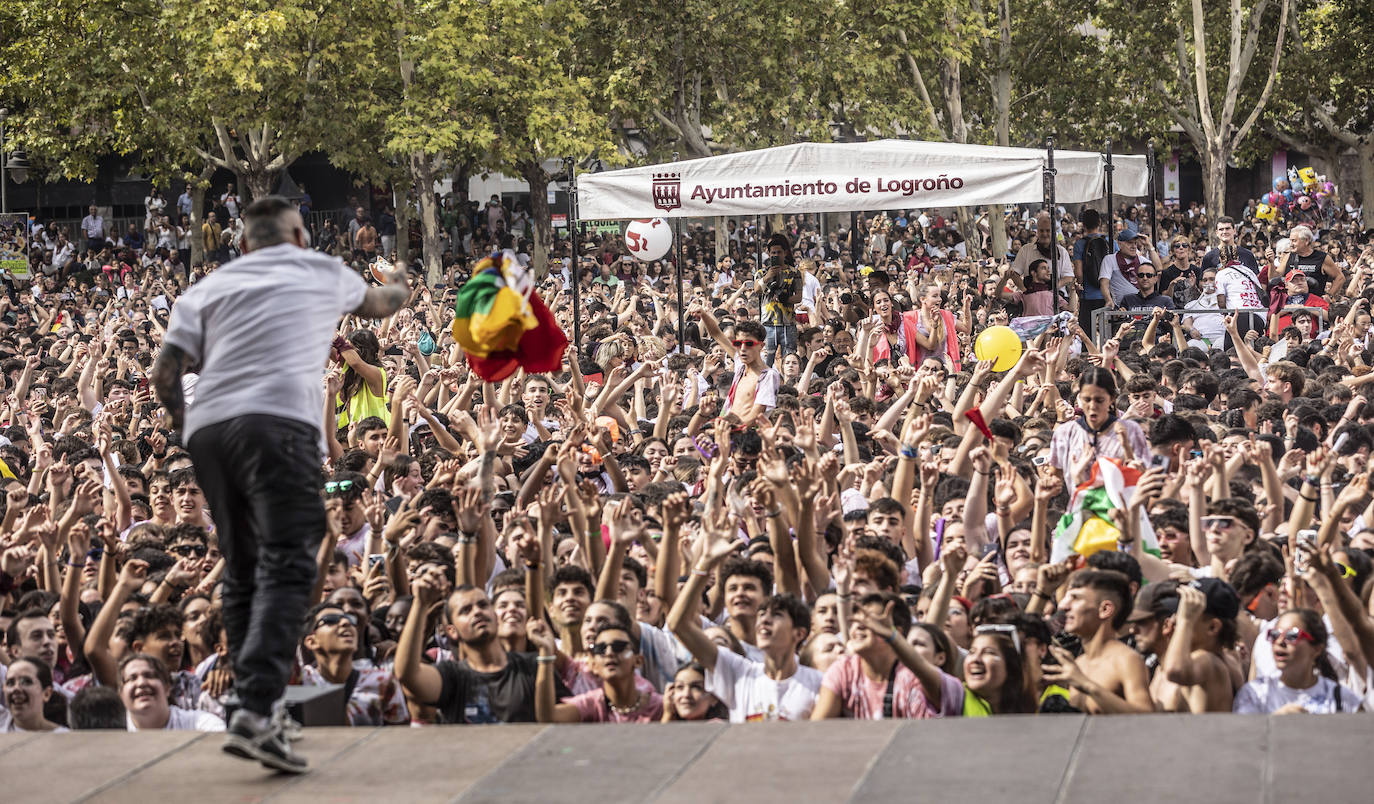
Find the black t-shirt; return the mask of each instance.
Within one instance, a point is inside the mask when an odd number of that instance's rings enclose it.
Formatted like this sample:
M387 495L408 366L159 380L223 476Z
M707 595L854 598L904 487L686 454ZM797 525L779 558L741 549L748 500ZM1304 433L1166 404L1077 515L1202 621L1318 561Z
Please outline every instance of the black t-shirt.
M535 722L536 654L509 652L505 668L493 673L484 673L473 670L466 662L441 661L436 666L442 680L442 689L438 700L434 703L443 722L458 724ZM568 697L571 693L562 680L555 677L556 699Z
M1252 251L1247 248L1237 246L1237 258L1239 262L1248 268L1258 276L1260 267L1256 258ZM1216 270L1220 269L1220 254L1219 249L1213 248L1204 255L1201 265L1202 272L1211 269Z
M1201 278L1201 270L1195 265L1189 264L1185 270L1180 270L1171 260L1162 270L1159 288L1164 291L1171 290L1172 283L1180 278L1192 277L1195 285L1200 284Z

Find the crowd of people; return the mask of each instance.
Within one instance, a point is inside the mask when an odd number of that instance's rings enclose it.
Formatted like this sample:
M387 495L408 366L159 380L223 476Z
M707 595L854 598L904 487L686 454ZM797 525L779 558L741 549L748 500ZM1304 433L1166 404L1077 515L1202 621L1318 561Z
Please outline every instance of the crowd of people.
M1330 204L1325 217L1279 223L1160 205L1152 233L1148 208L1008 213L1008 252L994 255L984 219L974 247L941 210L894 210L834 228L817 217L688 227L685 266L633 261L615 234L561 241L538 292L571 337L561 371L485 382L470 370L449 329L468 260L499 247L522 252L524 224L495 202L444 202L456 247L437 282L414 270L408 303L387 318L344 317L319 376L325 510L307 616L274 626L295 638L292 684L342 686L350 725L920 718L1066 712L1352 713L1374 705L1374 512L1367 461L1374 444L1371 332L1374 258L1356 208ZM181 206L150 197L147 229L118 237L30 228L34 283L10 281L0 302L0 481L5 489L0 535L0 730L224 729L241 666L227 649L224 566L216 531L246 512L208 509L198 467L148 380L179 298L247 249L233 188L216 199L228 226L205 236L205 262L188 267L178 230L162 235ZM395 250L395 217L387 236L360 206L354 220L313 245L359 263ZM1098 519L1116 535L1108 544L1065 541L1063 533L1113 472L1136 479ZM979 333L1002 323L1019 329L1026 347L1008 368L973 355ZM216 403L198 395L193 366L184 384L187 411ZM1108 332L1092 338L1092 309L1119 311Z

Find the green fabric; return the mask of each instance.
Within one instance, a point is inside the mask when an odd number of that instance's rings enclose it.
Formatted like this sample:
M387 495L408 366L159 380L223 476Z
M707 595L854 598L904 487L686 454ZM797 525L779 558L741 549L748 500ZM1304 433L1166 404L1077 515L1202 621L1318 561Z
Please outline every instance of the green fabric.
M468 280L460 290L455 299L455 318L460 319L469 319L476 313L484 313L490 310L493 301L502 284L500 272L484 270Z
M992 715L992 711L989 704L974 692L965 687L965 694L964 705L962 714L966 717L987 717Z

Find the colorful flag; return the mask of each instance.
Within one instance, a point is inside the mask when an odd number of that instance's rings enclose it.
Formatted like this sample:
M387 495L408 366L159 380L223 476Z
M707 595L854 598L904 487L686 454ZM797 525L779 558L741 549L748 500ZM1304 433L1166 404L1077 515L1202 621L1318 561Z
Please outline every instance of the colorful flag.
M532 279L511 250L489 255L474 266L474 274L457 294L452 334L465 351L471 367L482 379L495 382L504 379L520 367L531 373L558 371L568 341L552 314L534 291Z
M1113 512L1121 508L1123 516L1134 492L1142 472L1125 466L1119 459L1099 457L1088 479L1075 490L1068 509L1057 526L1051 556L1051 561L1060 562L1073 553L1086 557L1101 550L1116 550L1121 530L1113 518ZM1142 548L1151 555L1160 556L1157 538L1143 510L1137 527Z

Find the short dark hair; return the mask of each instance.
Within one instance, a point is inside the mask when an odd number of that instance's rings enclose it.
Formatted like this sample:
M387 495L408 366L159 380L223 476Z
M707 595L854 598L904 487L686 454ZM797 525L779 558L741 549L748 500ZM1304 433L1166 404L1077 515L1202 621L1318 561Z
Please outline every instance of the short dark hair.
M184 615L176 606L164 603L147 606L138 610L133 617L130 625L129 636L130 645L135 641L142 640L166 626L174 626L179 632L184 621Z
M41 618L51 620L48 609L37 607L31 607L25 609L12 619L6 633L7 642L11 650L15 650L21 642L21 637L19 625L22 621Z
M1077 572L1070 579L1069 588L1086 588L1112 597L1116 610L1112 619L1112 627L1118 631L1125 625L1133 609L1133 602L1130 592L1130 582L1125 574L1112 570L1088 569Z
M860 606L876 605L881 609L892 603L892 623L895 632L905 636L910 629L912 624L911 612L903 599L898 595L888 592L873 592L864 596L859 602Z
M764 594L768 593L773 588L773 576L767 565L761 562L743 558L733 557L728 559L722 564L719 574L722 587L732 576L744 576L756 578L760 581Z
M788 615L792 622L793 627L806 629L809 633L811 625L811 611L798 597L788 594L775 594L766 599L760 607L760 612L781 613Z
M590 572L585 568L574 565L567 565L557 568L549 580L547 588L550 598L556 588L563 584L579 584L585 587L590 598L595 595L595 582Z
M298 205L281 196L269 195L260 198L251 203L242 213L244 228L243 238L251 248L260 248L286 242L291 233L286 226L285 216L290 212L298 210Z
M193 466L188 466L171 472L168 479L170 489L174 491L179 488L186 485L191 484L199 485L196 476Z
M762 325L753 321L741 321L735 324L735 335L748 335L762 342L766 340L766 331Z
M622 571L628 570L634 574L641 589L647 587L648 583L648 579L647 570L641 562L634 558L629 556L624 556L622 566Z
M127 713L116 688L92 685L82 688L71 700L68 707L68 725L73 730L108 730L127 731Z
M1149 432L1149 443L1153 446L1160 447L1172 443L1192 441L1196 439L1196 431L1192 424L1181 416L1172 413L1162 415L1151 424Z

